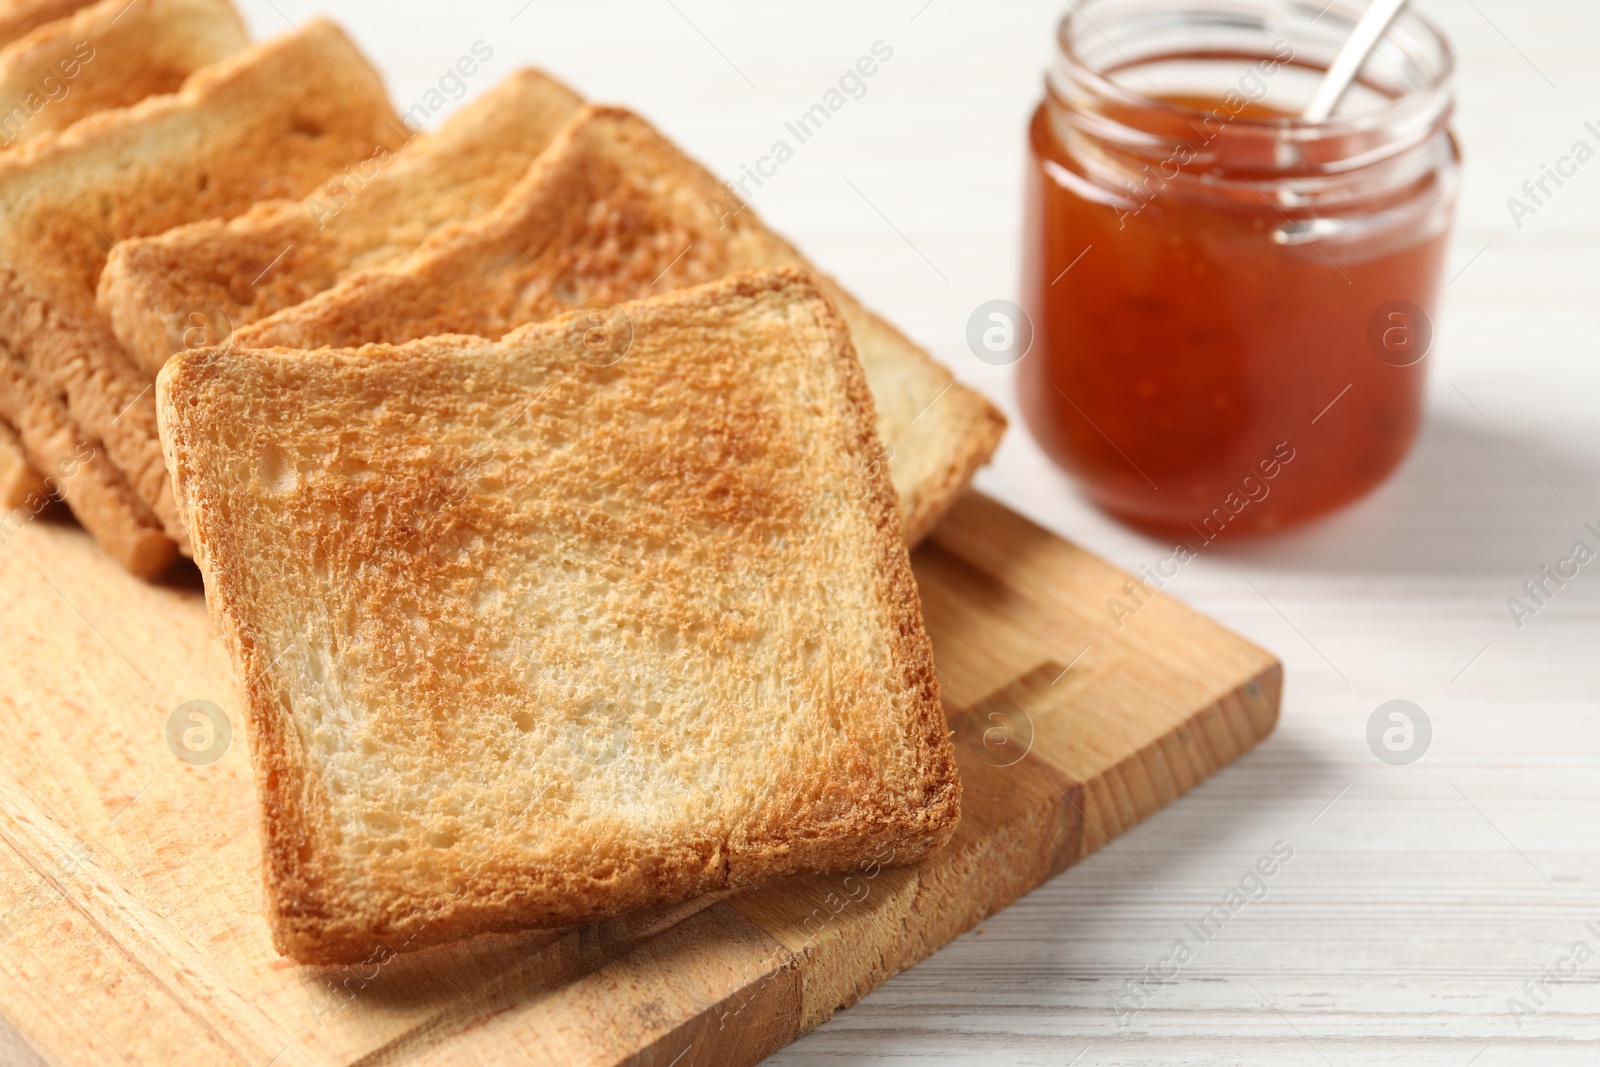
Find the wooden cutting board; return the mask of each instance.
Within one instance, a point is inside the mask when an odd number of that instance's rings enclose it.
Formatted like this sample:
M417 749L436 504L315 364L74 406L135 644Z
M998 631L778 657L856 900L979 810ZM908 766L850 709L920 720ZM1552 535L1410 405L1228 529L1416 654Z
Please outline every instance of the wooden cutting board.
M346 968L301 967L273 953L261 912L255 793L242 734L217 762L197 767L174 756L168 722L187 701L210 700L241 723L228 657L209 627L196 574L153 586L126 577L73 525L47 517L0 529L0 1063L35 1064L570 1064L733 1065L755 1063L1178 797L1265 737L1276 723L1282 670L1272 656L1163 595L1116 623L1107 600L1128 600L1123 573L978 494L969 494L913 558L965 785L962 826L949 847L907 869L882 856L848 875L801 877L582 929L495 937Z

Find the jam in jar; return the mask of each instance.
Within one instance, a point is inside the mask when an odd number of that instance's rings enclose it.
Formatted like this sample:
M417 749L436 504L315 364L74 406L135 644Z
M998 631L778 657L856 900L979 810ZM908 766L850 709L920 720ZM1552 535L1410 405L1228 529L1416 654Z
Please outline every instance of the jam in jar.
M1206 542L1225 535L1268 532L1332 511L1373 489L1401 463L1418 433L1432 326L1458 184L1459 156L1450 131L1452 54L1440 33L1416 14L1397 19L1334 118L1313 123L1297 117L1360 13L1351 5L1232 0L1084 0L1060 26L1059 55L1031 124L1023 289L1035 341L1017 371L1024 417L1040 444L1103 509L1136 526Z

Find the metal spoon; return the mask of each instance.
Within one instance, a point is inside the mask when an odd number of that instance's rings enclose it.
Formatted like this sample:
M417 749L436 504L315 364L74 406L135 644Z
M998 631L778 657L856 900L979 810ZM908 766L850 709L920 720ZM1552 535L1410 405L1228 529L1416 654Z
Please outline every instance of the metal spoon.
M1360 72L1370 53L1406 4L1408 0L1374 0L1358 22L1351 36L1337 56L1302 117L1307 121L1320 122L1328 119Z

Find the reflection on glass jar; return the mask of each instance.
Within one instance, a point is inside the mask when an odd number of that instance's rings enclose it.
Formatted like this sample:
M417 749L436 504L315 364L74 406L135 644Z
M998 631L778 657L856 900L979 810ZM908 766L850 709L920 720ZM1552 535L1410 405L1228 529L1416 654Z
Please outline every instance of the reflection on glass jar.
M1208 541L1225 534L1269 532L1343 506L1378 485L1403 460L1418 431L1435 308L1458 184L1459 155L1450 133L1452 56L1441 34L1418 15L1402 15L1374 54L1336 117L1317 124L1296 119L1361 10L1353 6L1238 0L1086 0L1060 26L1060 54L1031 125L1023 296L1035 328L1034 350L1018 367L1024 417L1042 446L1106 510L1136 525Z

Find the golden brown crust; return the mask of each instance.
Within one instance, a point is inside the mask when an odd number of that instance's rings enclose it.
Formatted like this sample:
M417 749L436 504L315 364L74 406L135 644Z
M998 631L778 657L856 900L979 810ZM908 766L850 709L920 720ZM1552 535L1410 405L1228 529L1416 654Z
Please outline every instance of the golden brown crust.
M947 370L806 262L794 247L770 231L722 185L637 116L623 109L592 106L575 119L489 219L430 241L402 264L357 274L312 300L242 329L236 339L241 345L310 348L408 340L447 332L497 337L522 324L549 318L585 301L621 301L706 282L736 271L791 265L810 269L848 324L878 408L878 432L891 451L890 469L908 522L905 528L910 544L923 535L992 453L1005 419L983 397L955 382Z
M375 72L336 26L321 21L195 73L177 94L151 98L133 107L94 115L0 157L0 337L67 409L82 441L95 442L176 540L182 538L157 440L151 382L127 358L95 305L95 288L106 258L108 242L161 231L197 219L238 214L260 199L304 194L342 164L368 157L386 141L406 136ZM130 546L106 546L125 558Z
M190 74L245 48L248 40L243 24L227 0L101 0L68 17L43 25L0 50L0 146L12 148L53 130L60 130L97 111L128 106L151 95L176 91Z
M243 679L266 831L268 906L278 948L305 962L352 961L492 930L577 922L795 871L842 868L888 849L903 863L948 840L958 817L960 790L913 578L873 428L873 406L843 324L806 275L788 270L743 276L624 307L635 340L620 363L577 367L570 347L591 324L577 315L520 330L498 343L456 336L325 353L204 349L174 357L158 379L162 439L216 617ZM576 725L560 688L593 672L612 701L652 692L662 704L633 714L628 753L593 776L550 732ZM367 683L317 667L318 699L308 702L298 664L327 662L286 641L321 640L323 608L334 613L385 706L347 701ZM563 591L572 567L607 577L588 594ZM425 656L400 636L418 613L428 637ZM342 747L389 738L357 764L344 764ZM499 710L528 724L496 734ZM392 787L418 806L376 803ZM338 615L344 597L362 606L357 616ZM526 744L539 761L515 772ZM769 690L744 688L774 670ZM509 661L489 650L527 647ZM384 785L386 768L414 768ZM462 811L489 812L467 827Z
M80 439L65 407L35 380L4 345L0 345L0 416L17 430L17 440L30 471L44 472L44 478L32 475L67 502L83 525L132 575L151 578L165 570L176 559L177 547L163 532L158 521L96 446ZM36 513L44 502L32 495L15 503Z
M914 491L905 497L903 521L906 543L913 548L923 540L966 489L979 469L988 463L1007 429L1006 418L987 398L971 390L954 388L932 403L947 404L955 410L944 419L944 425L960 427L946 436L950 446L943 465L918 480Z
M44 24L68 17L75 11L91 4L95 0L0 0L0 46L11 43Z
M0 511L8 511L29 506L32 502L46 495L47 491L43 481L31 467L15 430L4 417L0 415Z
M373 269L404 257L439 228L478 219L480 211L492 209L583 103L568 87L537 71L525 69L511 75L450 118L435 134L421 134L390 158L380 157L337 175L304 201L262 202L237 219L205 221L118 243L99 281L98 304L110 320L116 336L140 367L153 377L172 351L168 324L188 314L219 343L225 330L242 327L311 298L357 269Z
M821 317L832 338L833 349L849 357L842 360L848 397L861 416L855 423L856 441L851 451L871 463L879 475L869 480L870 506L878 534L875 546L885 578L885 598L892 607L898 661L905 665L905 685L921 697L916 703L918 715L912 727L923 765L931 770L924 783L928 835L918 852L897 858L905 863L948 842L959 820L961 784L953 758L940 758L950 755L950 731L944 714L931 642L924 625L918 589L910 566L907 545L915 542L902 529L903 518L897 497L880 459L884 452L876 431L877 421L873 398L854 348L849 327L823 295L828 313ZM774 274L782 278L800 277L817 286L814 274L783 267ZM768 274L746 276L764 281Z

